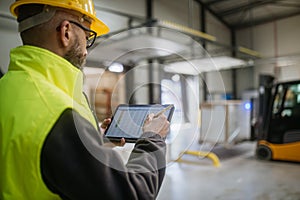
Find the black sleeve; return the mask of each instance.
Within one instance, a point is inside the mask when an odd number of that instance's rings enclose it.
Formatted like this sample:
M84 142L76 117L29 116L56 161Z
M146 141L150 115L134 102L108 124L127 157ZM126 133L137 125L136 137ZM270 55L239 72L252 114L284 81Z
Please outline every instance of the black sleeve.
M117 152L111 148L103 146L103 142L97 130L86 120L73 110L67 109L61 116L47 137L42 149L41 158L41 170L43 179L48 188L53 192L58 194L64 199L125 199L155 199L162 183L165 171L165 143L159 135L150 133L146 133L143 138L137 141L127 164L125 165Z

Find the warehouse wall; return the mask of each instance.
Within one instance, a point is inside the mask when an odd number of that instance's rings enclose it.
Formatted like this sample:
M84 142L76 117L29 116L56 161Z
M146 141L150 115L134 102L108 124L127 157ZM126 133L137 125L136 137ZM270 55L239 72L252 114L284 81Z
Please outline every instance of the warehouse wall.
M219 100L219 98L224 98L224 92L228 94L228 93L232 93L232 74L230 70L221 70L223 71L219 71L207 72L206 77L206 83L208 88L208 92L212 95L214 95L214 99ZM212 15L208 12L206 12L207 23L206 26L207 33L208 33L216 37L216 41L221 44L230 46L231 44L231 38L230 31L224 24L219 21ZM212 45L207 44L207 50L210 51L215 49L220 48ZM224 52L220 54L231 56L229 53L224 51ZM224 82L220 83L218 80L220 79ZM215 83L218 82L218 84Z
M289 80L300 79L300 67L299 69L300 61L300 47L299 43L300 27L300 15L280 20L275 22L269 23L238 31L237 34L237 38L238 44L251 48L257 51L261 54L262 58L255 62L254 69L254 81L256 87L258 84L258 78L259 74L268 74L276 76L278 81L285 81ZM275 58L279 58L283 61L280 61Z
M200 25L200 9L199 4L189 0L153 0L153 18L160 20L166 20L189 27L199 30ZM217 72L210 72L207 76L209 80L207 80L207 85L210 93L220 93L220 91L224 91L224 86L226 91L232 92L232 85L231 74L228 70L221 73ZM206 12L207 17L206 32L209 34L213 35L217 38L217 42L222 44L231 45L230 32L226 27L226 26L213 17L210 13ZM97 4L103 7L108 8L132 15L145 16L146 8L145 1L136 1L137 3L136 9L128 8L127 0L125 4L122 0L109 1L99 0ZM124 21L105 21L109 27L115 27L124 27ZM216 79L220 79L221 76L224 82L219 84L214 84ZM207 44L207 50L215 49L217 47L212 45ZM142 78L142 80L136 80L137 84L144 81L145 77L137 76L137 78ZM141 69L142 71L139 73L144 73L145 70ZM116 30L112 28L112 32ZM133 0L129 1L133 3Z
M0 55L0 67L1 71L6 72L9 62L9 55L10 49L15 47L21 45L21 40L18 34L17 29L17 25L16 21L13 20L8 18L7 17L12 17L9 11L9 7L12 2L14 2L14 0L5 0L0 2L0 11L1 15L3 15L8 16L6 17L0 17L0 38L1 42Z

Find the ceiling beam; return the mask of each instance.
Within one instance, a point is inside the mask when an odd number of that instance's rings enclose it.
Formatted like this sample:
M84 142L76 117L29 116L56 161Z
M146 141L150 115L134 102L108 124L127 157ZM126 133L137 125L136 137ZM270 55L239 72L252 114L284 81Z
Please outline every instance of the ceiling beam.
M210 6L214 4L226 2L224 1L231 1L229 0L211 0L211 1L204 3L208 6Z
M300 11L296 11L298 12L284 14L271 17L272 18L266 18L258 20L249 21L245 23L239 24L241 23L239 23L232 25L234 29L242 29L263 24L268 23L279 20L295 16L300 15Z
M299 8L300 8L300 4L298 3L294 3L286 2L278 1L274 3L274 6L289 7L296 8L294 7Z
M275 0L259 0L254 2L246 4L245 4L241 6L236 7L226 10L223 11L216 14L220 17L224 17L230 15L235 14L239 12L244 11L244 12L248 10L253 9L253 8L268 4L273 4L277 1Z
M200 0L194 0L206 9L205 10L209 11L209 12L221 22L228 28L231 28L231 26L222 18L208 6Z

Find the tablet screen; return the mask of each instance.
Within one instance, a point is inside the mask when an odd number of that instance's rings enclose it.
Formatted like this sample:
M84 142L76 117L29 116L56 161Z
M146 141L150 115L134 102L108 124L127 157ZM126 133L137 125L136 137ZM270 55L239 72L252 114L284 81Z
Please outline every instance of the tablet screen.
M139 138L143 133L142 129L144 122L149 114L152 113L156 114L170 105L126 105L122 104L117 107L111 122L105 133L106 137L113 140L119 140L124 137L127 142L133 142ZM174 109L174 105L170 109L164 112L170 122Z

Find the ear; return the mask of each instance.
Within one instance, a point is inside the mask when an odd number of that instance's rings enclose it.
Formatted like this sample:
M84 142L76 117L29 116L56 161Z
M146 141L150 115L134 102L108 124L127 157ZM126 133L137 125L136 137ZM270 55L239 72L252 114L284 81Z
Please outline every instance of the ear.
M68 47L70 44L72 35L70 22L69 22L65 20L65 21L62 22L60 27L59 28L59 39L63 47Z

